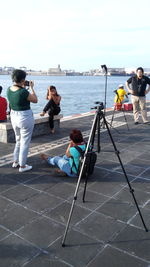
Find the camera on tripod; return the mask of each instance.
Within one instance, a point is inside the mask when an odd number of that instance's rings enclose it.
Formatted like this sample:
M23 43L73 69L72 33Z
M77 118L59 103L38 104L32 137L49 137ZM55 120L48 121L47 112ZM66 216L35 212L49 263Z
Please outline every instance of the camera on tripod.
M99 106L102 111L104 109L104 105L103 102L98 102L100 101L94 103L98 105L99 105Z
M100 111L103 110L104 110L104 106L103 102L102 102L97 101L93 103L97 105L97 106L90 108L93 109L97 109L97 107Z

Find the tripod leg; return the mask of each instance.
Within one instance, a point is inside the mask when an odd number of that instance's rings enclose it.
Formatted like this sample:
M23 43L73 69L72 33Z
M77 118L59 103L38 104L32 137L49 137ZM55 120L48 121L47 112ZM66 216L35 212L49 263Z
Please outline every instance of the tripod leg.
M96 119L94 130L94 134L91 139L92 139L91 144L92 144L92 148L93 148L95 136L96 130L97 127L97 151L99 154L101 149L100 144L100 115L98 112L97 117L97 121ZM88 175L86 175L85 179L84 188L83 195L82 199L84 203L85 201L86 187L87 187Z
M100 144L100 114L98 114L97 121L97 151L99 154L101 149ZM94 144L94 140L93 138L93 142Z
M131 193L134 200L135 204L140 216L142 222L146 232L148 232L148 228L147 228L142 215L140 210L136 199L134 193L134 191L131 186L127 175L124 167L120 157L119 152L116 147L115 143L113 139L109 128L106 120L104 114L102 116L106 126L109 136L113 145L114 149L119 161L120 165L122 169L128 185L130 190L130 194Z
M122 110L124 117L127 127L128 131L129 129L129 127L127 121L126 114L125 116L124 108L122 108Z
M91 144L91 140L94 145L94 140L93 140L95 136L96 127L98 115L98 112L96 112L95 115L92 126L89 137L85 152L82 166L80 172L78 180L75 191L74 196L74 197L71 208L68 219L65 231L62 242L62 246L64 247L65 246L65 242L69 227L69 226L73 212L74 207L75 203L75 202L77 199L77 194L79 189L80 183L82 176L82 175L84 168L87 154L89 150Z
M97 114L95 121L94 122L93 131L92 132L90 144L91 144L91 148L93 148L94 144L95 137L96 133L97 124L98 120L98 116Z
M72 203L71 208L68 219L65 231L62 242L62 245L64 248L65 244L66 237L68 230L71 219L75 203L75 202L77 199L77 195L79 188L80 183L82 176L83 171L86 157L84 157L83 163L81 169L78 180L77 185L75 191L74 198Z
M96 127L97 129L97 151L99 154L101 149L100 144L100 115L98 112L97 116L97 120L95 124L94 133L95 134L91 137L93 138L91 142L92 143L92 147L93 149L95 135L96 131ZM88 174L85 179L84 188L83 194L83 198L82 199L84 203L85 201L85 196L87 183L88 179Z
M83 194L82 201L85 202L85 197L87 184L88 178L88 176L86 176L84 185L84 189Z
M115 112L115 106L114 108L111 120L110 126L112 126L113 121Z
M74 195L74 200L73 200L71 208L68 219L65 231L62 242L62 247L66 246L65 245L65 242L68 230L71 219L71 218L73 211L76 199L75 200L75 196Z

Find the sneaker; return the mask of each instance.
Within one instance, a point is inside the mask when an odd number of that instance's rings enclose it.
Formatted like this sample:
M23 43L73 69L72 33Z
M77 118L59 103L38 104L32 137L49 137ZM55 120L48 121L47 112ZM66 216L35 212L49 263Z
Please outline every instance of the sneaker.
M144 124L150 124L150 122L149 121L145 121Z
M137 120L134 124L136 125L140 123L138 122Z
M19 163L17 162L13 162L12 167L13 168L17 168L19 165Z
M24 168L19 167L21 168L19 168L19 172L23 172L28 171L32 169L32 166L26 164Z

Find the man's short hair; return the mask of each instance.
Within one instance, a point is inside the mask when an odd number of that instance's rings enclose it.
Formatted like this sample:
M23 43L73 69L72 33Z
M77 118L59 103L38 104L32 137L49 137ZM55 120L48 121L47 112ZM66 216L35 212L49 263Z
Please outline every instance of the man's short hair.
M136 70L136 72L139 70L143 72L141 73L144 73L144 69L142 67L138 67Z
M2 87L1 85L0 87L0 95L1 93L3 88Z

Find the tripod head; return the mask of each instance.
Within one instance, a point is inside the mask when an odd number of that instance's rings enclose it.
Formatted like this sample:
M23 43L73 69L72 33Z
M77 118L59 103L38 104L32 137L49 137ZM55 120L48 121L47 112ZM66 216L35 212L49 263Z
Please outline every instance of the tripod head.
M105 75L107 75L108 70L106 65L101 65L101 67Z
M91 108L91 109L95 109L99 111L102 111L104 108L103 102L96 101L95 103L97 106Z

